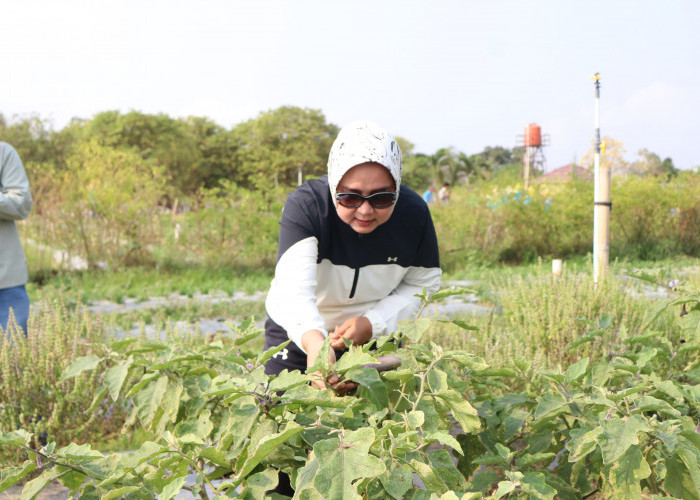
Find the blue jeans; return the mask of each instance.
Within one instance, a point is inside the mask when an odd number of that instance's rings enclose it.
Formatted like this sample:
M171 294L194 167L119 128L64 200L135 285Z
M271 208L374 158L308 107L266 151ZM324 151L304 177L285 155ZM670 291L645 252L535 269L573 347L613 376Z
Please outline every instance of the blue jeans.
M24 285L13 287L0 290L0 326L3 331L7 331L9 316L9 309L12 308L15 320L26 337L27 333L27 323L29 315L30 302Z

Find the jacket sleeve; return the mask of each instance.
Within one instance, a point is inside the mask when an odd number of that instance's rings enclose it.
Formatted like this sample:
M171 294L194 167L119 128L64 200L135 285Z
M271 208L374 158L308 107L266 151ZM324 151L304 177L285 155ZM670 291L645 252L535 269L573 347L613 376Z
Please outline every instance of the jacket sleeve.
M312 329L319 330L324 336L328 335L325 324L316 304L316 281L318 249L318 233L312 216L297 203L288 200L283 211L280 227L280 236L278 260L275 270L275 275L266 299L266 309L270 318L285 329L290 339L302 350L301 338L304 333Z
M397 330L400 321L411 317L419 311L421 300L414 295L420 293L425 289L429 295L439 290L442 271L438 268L410 268L402 281L390 295L380 301L364 315L369 319L372 326L372 337L374 338L385 335Z
M432 220L428 211L423 234L413 265L409 267L402 280L390 295L376 303L364 316L368 318L372 326L372 334L373 338L391 333L396 330L400 321L411 317L419 311L421 300L414 295L421 293L425 290L429 295L436 292L440 287L442 271L439 266L439 253L436 234Z
M27 218L31 210L33 204L33 200L30 193L29 183L26 173L19 156L13 147L7 144L0 144L0 219L11 220L21 220Z

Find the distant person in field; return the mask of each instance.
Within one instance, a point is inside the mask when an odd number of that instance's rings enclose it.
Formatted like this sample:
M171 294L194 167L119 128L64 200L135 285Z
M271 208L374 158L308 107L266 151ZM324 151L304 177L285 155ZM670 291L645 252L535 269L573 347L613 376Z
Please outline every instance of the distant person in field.
M445 203L445 204L449 202L451 194L450 188L450 184L446 182L445 182L441 188L438 193L438 198L441 203Z
M12 146L0 141L0 327L6 334L11 310L14 318L26 336L30 304L25 285L28 281L28 269L15 221L27 218L31 210L33 203L25 170L18 154Z
M434 203L435 201L435 194L436 190L434 185L430 185L423 194L423 200L429 205Z
M278 259L273 280L266 301L265 350L291 340L289 344L269 360L266 367L267 374L279 374L283 369L304 371L314 365L326 338L330 338L330 361L334 363L346 348L344 340L360 345L396 330L398 321L411 317L418 311L421 300L414 296L425 288L430 294L439 289L441 276L436 235L429 209L418 194L401 184L402 158L398 143L386 130L371 122L363 121L350 124L341 130L330 151L327 176L307 181L290 194L284 207L280 224ZM322 380L315 380L315 386L326 387Z

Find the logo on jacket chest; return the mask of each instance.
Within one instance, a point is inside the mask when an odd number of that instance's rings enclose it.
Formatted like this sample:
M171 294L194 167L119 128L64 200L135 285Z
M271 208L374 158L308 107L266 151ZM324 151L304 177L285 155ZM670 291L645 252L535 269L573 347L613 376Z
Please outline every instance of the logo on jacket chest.
M394 263L398 262L398 257L387 257L387 262L389 263L394 262Z

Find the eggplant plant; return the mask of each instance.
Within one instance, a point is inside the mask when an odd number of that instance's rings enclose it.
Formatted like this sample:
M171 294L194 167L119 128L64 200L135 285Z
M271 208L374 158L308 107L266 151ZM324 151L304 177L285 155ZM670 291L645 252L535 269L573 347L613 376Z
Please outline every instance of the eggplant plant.
M639 274L637 278L668 287L670 297L659 301L649 314L642 333L631 334L607 316L590 321L587 332L567 347L572 353L585 344L593 354L556 370L537 370L529 360L514 359L511 366L492 369L481 359L463 351L448 350L423 338L432 321L449 321L439 318L404 321L399 332L376 340L372 346L352 347L333 365L320 363L313 369L360 384L354 393L345 395L311 387L309 376L296 371L267 376L263 364L285 345L262 353L249 346L261 334L249 320L237 328L235 337L218 340L197 348L127 338L112 344L103 357L89 356L78 359L62 373L65 380L89 370L101 370L104 384L93 400L93 408L108 397L131 407L125 428L142 427L157 437L129 453L102 453L87 445L30 447L31 434L21 429L0 435L0 444L24 449L29 459L21 466L0 469L0 492L27 478L21 497L31 499L51 481L58 481L81 498L173 498L184 490L200 498L261 498L276 487L281 473L289 475L296 499L436 499L507 498L570 499L599 498L700 498L700 292L676 281L662 282L663 277ZM665 311L673 311L677 322L672 330L659 330L655 319ZM388 356L401 361L393 370L379 371L376 365ZM425 304L463 291L446 290L423 299ZM453 322L465 329L473 328L459 320Z

